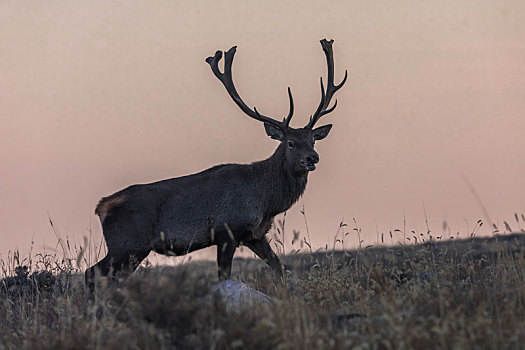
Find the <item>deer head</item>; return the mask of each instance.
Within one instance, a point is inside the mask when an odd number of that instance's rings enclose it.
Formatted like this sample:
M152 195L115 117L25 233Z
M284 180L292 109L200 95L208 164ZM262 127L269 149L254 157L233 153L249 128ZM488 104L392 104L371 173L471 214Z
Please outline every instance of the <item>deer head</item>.
M334 64L332 46L333 40L322 39L321 44L326 57L328 69L327 85L325 90L322 77L320 81L321 89L321 100L317 109L311 117L307 125L302 128L293 128L289 126L294 110L293 97L288 86L289 106L289 114L281 121L268 117L258 112L256 108L250 109L240 97L234 85L232 77L232 64L236 49L236 45L225 53L224 73L219 70L218 64L223 55L223 51L217 51L215 55L206 59L216 77L222 82L230 96L243 112L254 119L263 122L267 135L276 140L280 141L285 153L288 167L295 176L305 175L310 171L314 171L319 160L319 156L314 149L315 141L325 139L333 125L329 124L315 128L313 127L321 117L333 111L337 105L336 99L332 107L328 108L334 93L340 89L345 83L348 75L346 69L344 78L340 84L334 86Z

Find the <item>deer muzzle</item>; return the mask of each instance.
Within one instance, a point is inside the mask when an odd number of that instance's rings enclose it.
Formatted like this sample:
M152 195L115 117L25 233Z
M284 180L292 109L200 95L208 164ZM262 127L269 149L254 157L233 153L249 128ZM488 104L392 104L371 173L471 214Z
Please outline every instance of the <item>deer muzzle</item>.
M312 153L307 156L306 157L304 161L301 161L301 163L305 168L308 171L312 171L316 169L316 165L319 161L319 157L317 153L313 152L315 153Z

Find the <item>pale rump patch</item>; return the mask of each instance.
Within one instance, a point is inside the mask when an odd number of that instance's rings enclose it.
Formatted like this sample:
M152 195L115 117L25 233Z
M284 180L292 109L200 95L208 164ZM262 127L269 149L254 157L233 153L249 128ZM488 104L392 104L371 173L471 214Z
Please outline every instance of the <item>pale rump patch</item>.
M102 224L103 223L108 214L109 211L114 207L123 203L125 199L126 198L122 195L119 195L115 196L111 196L102 198L99 202L95 210L95 215L96 213L99 217Z

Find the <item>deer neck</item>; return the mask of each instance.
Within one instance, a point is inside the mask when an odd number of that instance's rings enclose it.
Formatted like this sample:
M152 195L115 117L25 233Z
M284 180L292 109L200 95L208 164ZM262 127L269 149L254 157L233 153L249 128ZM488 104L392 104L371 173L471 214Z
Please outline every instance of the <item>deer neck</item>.
M295 203L304 192L307 182L307 173L301 176L295 176L292 172L291 168L286 159L286 150L284 144L280 144L274 153L267 159L261 162L265 169L262 170L264 174L264 179L267 190L268 206L270 216L274 216L287 210Z

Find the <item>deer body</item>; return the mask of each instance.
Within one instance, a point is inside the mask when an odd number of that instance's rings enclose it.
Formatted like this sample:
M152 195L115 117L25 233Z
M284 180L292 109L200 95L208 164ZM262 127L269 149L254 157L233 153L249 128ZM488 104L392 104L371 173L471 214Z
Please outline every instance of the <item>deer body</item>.
M307 173L300 177L294 177L282 168L282 151L278 149L271 157L265 160L247 165L233 164L227 164L212 168L200 173L177 179L169 180L181 187L181 190L170 191L169 197L161 209L159 220L159 230L165 232L168 237L177 241L183 232L191 232L189 239L202 242L210 239L210 233L212 229L216 232L230 229L236 236L237 240L259 239L263 238L274 216L288 209L299 197L305 189Z
M333 85L333 63L331 43L323 39L322 44L326 54L329 69L327 90L325 91L321 80L322 96L321 103L307 126L300 129L288 127L293 111L293 100L289 89L290 111L288 116L282 123L264 116L246 106L237 93L231 77L231 68L235 47L226 53L224 74L219 71L218 62L223 55L219 50L214 56L207 59L214 73L221 81L236 104L252 118L263 121L268 136L281 142L270 158L250 164L225 164L216 166L198 173L148 184L133 185L101 200L95 211L99 216L108 249L107 256L86 271L86 283L93 292L96 269L103 276L116 273L121 270L133 271L152 250L165 255L180 255L216 244L220 280L230 278L232 260L236 247L241 244L250 248L278 274L282 275L283 267L277 256L272 250L265 236L271 226L274 217L290 208L304 192L309 172L314 170L319 157L313 148L315 141L325 138L330 130L331 124L314 129L313 125L324 114L331 112L335 107L327 109L332 94L344 84L346 77L340 85Z
M129 223L137 233L137 240L130 240L130 247L142 248L146 246L159 253L181 255L213 244L210 232L232 231L239 242L263 238L270 227L274 216L285 211L292 206L304 191L308 174L296 177L282 167L283 147L279 147L269 159L249 164L227 164L216 166L198 173L148 184L133 185L102 200L100 206L107 201L117 202L106 209L101 219L103 227L110 227L121 221ZM113 244L122 243L122 238L117 233L114 237L106 235L106 241L118 240Z

